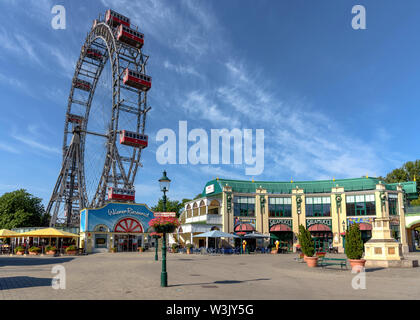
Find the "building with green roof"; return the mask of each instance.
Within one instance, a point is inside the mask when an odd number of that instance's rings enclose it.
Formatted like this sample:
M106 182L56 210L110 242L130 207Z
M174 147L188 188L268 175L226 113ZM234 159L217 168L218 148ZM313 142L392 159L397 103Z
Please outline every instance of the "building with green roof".
M344 251L345 241L344 233L351 223L359 223L364 242L370 239L373 222L378 212L385 212L390 217L390 228L395 239L399 241L404 252L409 250L411 235L407 235L405 219L405 209L409 204L410 200L418 198L416 181L388 184L377 178L363 177L362 178L283 182L271 181L251 181L216 178L206 183L201 194L201 198L186 203L182 219L182 231L179 235L179 242L192 243L197 247L210 246L215 245L194 235L215 229L245 237L250 250L262 247L272 246L279 240L281 250L296 251L299 247L297 236L299 224L303 224L312 234L318 251ZM238 246L242 239L220 242L226 246Z

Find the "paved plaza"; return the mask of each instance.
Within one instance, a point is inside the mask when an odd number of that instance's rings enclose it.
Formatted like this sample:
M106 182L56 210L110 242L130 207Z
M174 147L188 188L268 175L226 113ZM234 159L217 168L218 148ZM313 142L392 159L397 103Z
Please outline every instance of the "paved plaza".
M366 289L353 290L351 283L354 276L350 269L341 271L339 267L319 268L309 269L306 264L293 261L297 254L261 255L192 255L168 253L167 267L169 288L160 288L161 261L154 261L154 252L143 253L101 253L84 256L42 257L18 257L0 256L0 299L190 299L420 299L420 268L396 269L366 269ZM55 265L64 265L66 273L66 289L52 289L51 280L56 275L50 272ZM412 253L409 258L420 258L420 254ZM340 254L333 257L345 257Z

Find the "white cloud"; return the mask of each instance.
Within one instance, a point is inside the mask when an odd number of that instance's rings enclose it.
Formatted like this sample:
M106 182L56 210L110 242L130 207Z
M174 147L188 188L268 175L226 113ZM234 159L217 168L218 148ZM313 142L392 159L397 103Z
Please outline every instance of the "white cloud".
M34 140L28 136L25 136L14 134L11 136L18 141L25 144L33 149L40 151L41 151L54 154L61 154L61 152L58 148L47 145Z
M194 75L194 76L202 78L202 76L191 66L179 65L175 65L170 62L167 60L165 60L163 64L163 65L166 69L174 71L182 75Z
M213 25L214 21L209 12L209 9L205 11L200 7L195 4L182 3L183 7L187 9L189 13L194 19L188 18L174 7L178 4L172 1L156 0L144 0L140 2L125 0L100 0L105 7L109 7L123 14L129 16L133 24L140 23L140 30L145 33L146 37L150 36L161 43L170 48L175 48L179 51L192 57L198 57L212 50L213 46L210 46L210 37L215 41L216 25ZM195 9L199 11L195 13Z
M19 154L21 153L19 149L18 149L14 146L4 143L0 142L0 150L2 150L10 153Z
M208 99L207 95L194 91L188 93L185 100L179 102L186 111L192 115L204 120L208 120L219 128L221 124L226 125L229 127L236 127L240 125L239 121L235 118L230 116L229 113L225 112L216 105L216 103Z
M285 172L316 179L330 175L334 175L338 177L356 177L371 172L379 171L383 163L378 150L378 146L354 138L352 132L346 132L340 127L340 123L319 111L315 112L305 103L284 101L277 97L279 93L271 93L264 88L264 80L242 63L237 63L230 61L224 65L230 76L226 82L216 90L218 97L226 103L225 109L233 109L243 123L249 122L259 127L263 127L270 143L266 150L267 161L272 161L277 170L269 170L277 176Z

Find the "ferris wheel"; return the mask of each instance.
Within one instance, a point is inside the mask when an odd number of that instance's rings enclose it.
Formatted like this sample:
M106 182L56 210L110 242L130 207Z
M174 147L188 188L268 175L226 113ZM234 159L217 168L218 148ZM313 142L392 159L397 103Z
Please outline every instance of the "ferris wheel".
M64 126L63 153L62 167L46 211L51 215L50 227L60 224L76 227L79 223L79 211L86 207L94 208L104 205L107 201L134 202L135 198L134 184L141 158L142 151L148 144L148 137L145 133L146 116L150 108L147 103L147 92L151 87L151 78L146 71L146 66L149 56L143 54L144 35L131 23L129 18L109 9L104 16L94 20L91 28L81 48L80 56L76 65L69 96Z

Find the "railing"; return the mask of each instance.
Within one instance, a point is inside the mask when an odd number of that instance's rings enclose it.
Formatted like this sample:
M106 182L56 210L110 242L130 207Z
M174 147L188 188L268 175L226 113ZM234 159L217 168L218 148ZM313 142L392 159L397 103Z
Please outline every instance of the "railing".
M212 224L222 224L222 216L220 215L207 215L207 223Z
M210 224L222 224L222 217L221 215L217 215L210 214L206 215L198 216L194 217L186 218L185 222L186 224L191 223L200 222L204 222Z

